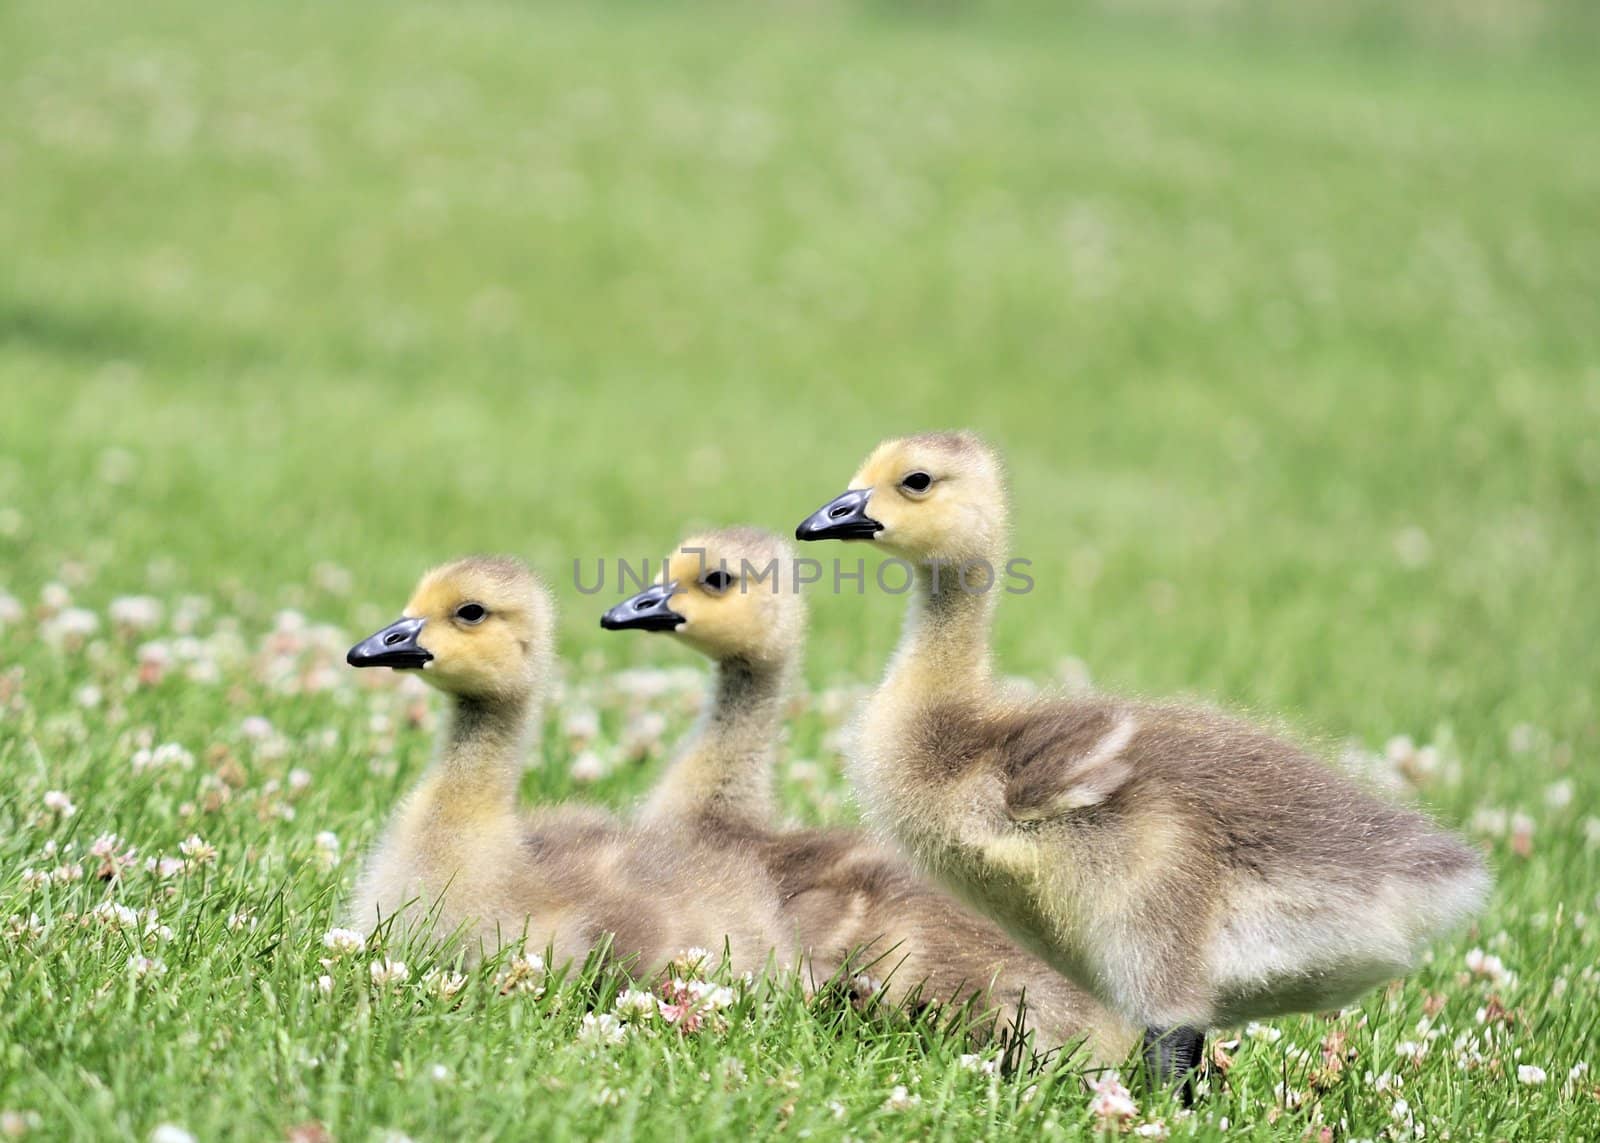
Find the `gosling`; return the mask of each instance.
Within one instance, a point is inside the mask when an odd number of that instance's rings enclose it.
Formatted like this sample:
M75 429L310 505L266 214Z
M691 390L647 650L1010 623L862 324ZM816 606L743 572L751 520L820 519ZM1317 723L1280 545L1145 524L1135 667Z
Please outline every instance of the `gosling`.
M796 928L803 961L820 980L854 978L855 989L879 989L889 1003L922 1002L1021 1017L1001 1032L1013 1043L1031 1027L1035 1051L1050 1052L1081 1046L1085 1063L1119 1064L1138 1038L1128 1026L1088 995L1013 944L1001 929L923 883L899 857L851 829L778 831L775 822L772 776L788 687L801 659L806 611L793 579L794 551L777 536L751 528L732 528L684 540L655 585L610 609L600 620L604 629L667 631L715 662L713 698L641 810L642 819L664 828L753 841L780 894L787 921Z
M510 558L467 558L426 573L400 619L353 647L346 658L351 665L413 671L451 697L451 715L435 760L394 814L359 878L350 909L351 925L366 930L386 922L403 933L442 934L460 943L467 959L518 941L553 950L557 962L577 960L609 941L609 958L643 976L658 970L684 948L728 949L736 971L762 970L769 956L790 957L793 944L770 880L752 876L749 850L627 825L593 807L550 807L525 816L517 804L522 758L544 696L552 658L553 607L548 592L524 565Z
M1481 908L1490 882L1479 855L1418 813L1380 801L1290 743L1236 719L1204 709L1097 697L1022 702L1002 695L993 676L988 639L995 602L1006 579L1007 503L1000 460L977 436L962 432L889 439L871 454L843 492L799 525L797 539L866 540L910 565L915 582L903 635L885 676L859 716L849 772L871 822L896 838L921 865L1145 1033L1146 1064L1164 1084L1184 1079L1200 1057L1205 1029L1295 1012L1336 1008L1412 968L1428 943Z

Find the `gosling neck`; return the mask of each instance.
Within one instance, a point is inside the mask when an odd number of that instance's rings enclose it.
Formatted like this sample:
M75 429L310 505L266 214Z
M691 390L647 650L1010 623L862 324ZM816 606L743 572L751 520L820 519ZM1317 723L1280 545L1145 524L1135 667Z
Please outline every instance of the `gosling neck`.
M714 670L713 696L688 744L660 782L645 809L646 820L678 819L699 814L754 826L769 826L773 812L773 767L791 664L738 658L719 661Z
M1001 587L998 577L976 565L963 577L959 565L927 563L917 565L916 579L899 643L885 679L885 691L931 700L978 697L986 693L992 679L990 637L995 603Z
M477 811L497 802L509 810L515 806L522 769L522 760L530 738L532 715L537 706L533 692L486 696L454 696L448 727L431 776L441 804L454 802Z

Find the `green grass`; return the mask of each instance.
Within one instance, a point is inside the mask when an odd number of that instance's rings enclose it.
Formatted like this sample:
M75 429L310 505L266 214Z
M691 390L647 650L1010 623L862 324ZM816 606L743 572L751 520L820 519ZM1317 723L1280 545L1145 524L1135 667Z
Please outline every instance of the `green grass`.
M0 916L38 914L42 931L0 945L0 1123L46 1137L144 1137L164 1121L210 1137L270 1138L315 1121L338 1137L930 1137L1093 1135L1086 1097L1070 1074L991 1079L961 1067L954 1037L807 1004L790 989L746 996L723 1033L646 1033L610 1050L578 1042L578 1019L615 981L502 997L486 969L453 1005L369 989L347 962L324 997L321 941L360 852L429 751L430 726L413 695L350 678L336 652L396 611L421 568L464 550L522 553L558 587L570 710L598 709L609 776L580 789L559 712L527 795L628 804L655 775L667 745L619 757L642 709L686 726L693 692L638 699L606 681L622 665L697 666L664 641L599 633L600 598L573 589L572 559L656 554L694 526L745 521L785 530L837 489L879 436L923 427L974 426L1004 448L1014 479L1018 554L1032 560L1038 589L1003 605L997 638L1006 669L1044 680L1073 655L1110 689L1200 696L1285 718L1307 737L1377 749L1394 734L1439 744L1454 767L1420 796L1489 847L1499 883L1484 919L1400 986L1333 1020L1291 1019L1241 1044L1226 1083L1187 1121L1156 1100L1140 1112L1185 1135L1300 1139L1325 1122L1349 1138L1415 1137L1393 1118L1397 1094L1432 1139L1589 1137L1600 1131L1595 1077L1566 1082L1574 1064L1600 1064L1596 923L1600 646L1600 164L1584 18L1513 37L1307 25L1245 34L1240 22L998 11L378 5L51 4L24 0L0 10L0 586L28 611L0 628ZM813 688L870 680L895 637L898 601L817 593L808 668ZM785 780L796 818L849 821L828 712L813 702L796 717L788 756L822 764ZM103 830L140 849L126 882L25 885L22 872L77 858ZM50 583L101 617L87 648L48 642ZM216 863L162 881L141 870L196 832L220 850ZM159 912L168 940L80 919L107 898ZM156 630L120 635L106 614L112 599L142 592L166 604ZM200 682L183 660L141 686L137 646L152 639L216 667ZM133 772L136 750L172 741L194 754L194 766ZM1332 1032L1356 1053L1340 1076L1310 1081ZM1477 945L1502 958L1515 982L1469 975L1463 955ZM1439 1034L1420 1064L1400 1058L1427 1007ZM204 597L196 648L177 642L183 596ZM283 608L339 631L271 635ZM141 949L167 971L135 982L126 964ZM320 830L341 840L338 865L315 860ZM1455 1043L1494 1030L1470 1069ZM43 809L52 788L77 804L69 819ZM921 1101L900 1112L884 1106L896 1083Z

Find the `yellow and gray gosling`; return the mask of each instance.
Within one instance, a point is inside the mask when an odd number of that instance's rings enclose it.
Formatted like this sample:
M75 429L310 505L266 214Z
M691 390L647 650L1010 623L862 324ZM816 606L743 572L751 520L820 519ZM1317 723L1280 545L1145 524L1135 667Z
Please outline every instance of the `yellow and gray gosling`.
M685 539L657 584L612 608L601 620L605 629L668 631L715 662L713 698L641 811L645 819L664 828L754 842L779 890L786 918L796 928L804 962L818 980L849 974L884 979L885 999L898 1004L914 992L921 1002L995 1010L1001 1019L1023 1012L1037 1051L1052 1051L1081 1042L1089 1063L1119 1063L1138 1038L1128 1026L1085 993L1013 944L1001 929L928 886L898 856L852 830L780 830L775 826L772 775L787 689L800 661L805 629L805 605L795 586L793 550L780 538L753 528L732 528Z
M865 540L914 565L916 581L901 641L884 678L861 712L849 771L869 818L936 876L1130 1021L1145 1028L1147 1062L1164 1081L1180 1078L1198 1061L1205 1028L1287 1013L1336 1008L1413 967L1428 943L1481 908L1490 883L1480 855L1423 816L1375 798L1298 747L1252 725L1210 710L1101 697L1018 702L1005 698L992 677L989 641L992 615L1005 575L1008 502L996 453L970 433L941 433L885 441L872 453L841 494L799 525L797 538Z
M467 558L425 574L400 619L352 648L347 659L353 666L413 670L451 698L451 716L435 760L396 811L361 873L349 911L351 925L364 931L387 921L403 932L425 930L459 939L469 957L524 939L532 949L551 947L558 961L579 959L608 938L611 957L649 975L685 948L730 949L736 970L760 970L773 950L786 955L794 944L769 879L751 876L750 852L618 822L597 807L549 807L525 816L518 807L518 786L531 726L541 707L551 664L553 609L548 592L524 565L509 558Z

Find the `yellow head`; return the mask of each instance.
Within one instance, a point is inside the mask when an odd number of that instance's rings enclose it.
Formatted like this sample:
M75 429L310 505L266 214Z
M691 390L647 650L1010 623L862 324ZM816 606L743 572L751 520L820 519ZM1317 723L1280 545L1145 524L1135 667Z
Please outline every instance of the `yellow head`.
M357 667L383 666L420 670L424 680L446 692L469 698L516 698L528 694L545 679L551 653L554 610L548 591L524 564L510 557L465 557L424 574L405 609L404 617L351 648L346 661Z
M756 528L735 527L686 538L668 559L661 579L650 587L607 611L600 623L607 630L637 629L667 631L716 661L739 659L762 665L784 666L797 654L805 623L804 603L797 590L793 549L778 537Z
M1007 501L1002 467L996 453L977 436L966 431L924 434L887 440L873 451L851 480L847 491L817 510L796 529L799 540L846 539L869 540L896 555L918 563L934 559L956 563L972 560L996 560L1002 555L1007 533Z

